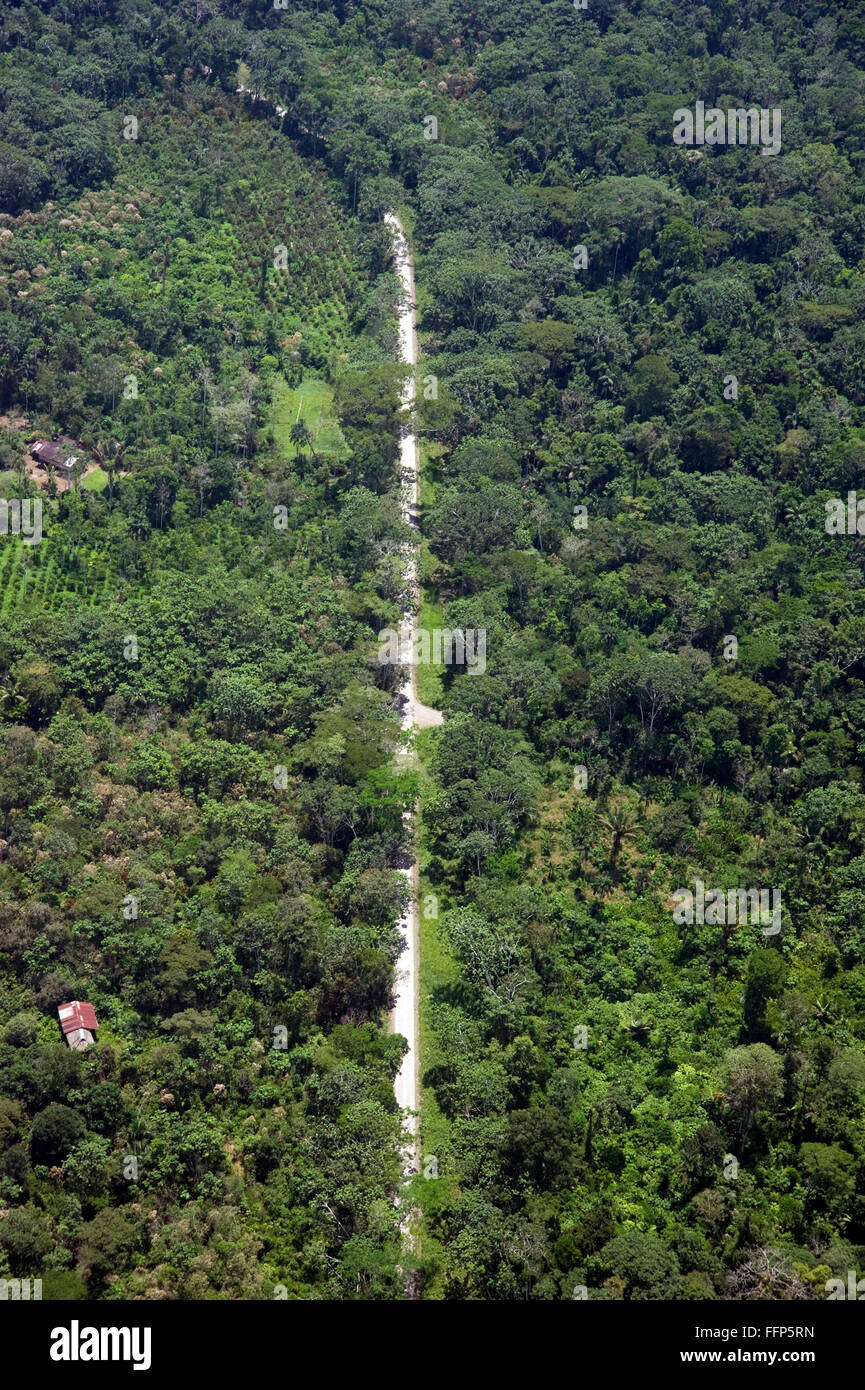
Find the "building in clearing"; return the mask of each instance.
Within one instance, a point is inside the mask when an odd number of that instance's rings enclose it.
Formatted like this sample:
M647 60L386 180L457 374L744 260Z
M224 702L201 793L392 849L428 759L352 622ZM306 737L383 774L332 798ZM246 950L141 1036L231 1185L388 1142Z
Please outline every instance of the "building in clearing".
M63 436L59 441L38 441L31 446L30 452L32 457L44 467L54 467L58 472L60 477L71 478L73 468L77 460L74 442Z
M94 1008L88 1001L72 1001L58 1006L58 1013L63 1033L70 1048L77 1050L84 1050L95 1042L93 1035L98 1026Z

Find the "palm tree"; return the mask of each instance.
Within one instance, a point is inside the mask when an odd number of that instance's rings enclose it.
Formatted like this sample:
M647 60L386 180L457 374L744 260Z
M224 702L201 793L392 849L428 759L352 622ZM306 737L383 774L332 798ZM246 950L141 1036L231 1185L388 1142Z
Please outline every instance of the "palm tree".
M821 996L816 1000L815 1015L818 1021L822 1023L830 1023L837 1024L839 1020L837 1015L834 1011L833 1005L825 1003Z
M608 816L600 818L600 822L610 833L612 837L610 860L613 869L626 839L633 839L637 828L637 819L631 807L626 804L611 808Z
M90 451L102 469L107 473L109 481L109 501L113 500L114 477L129 446L123 445L118 440L99 439L90 445Z
M312 436L308 427L304 421L298 420L291 429L290 434L290 441L295 447L296 458L300 454L305 447L311 447L312 443Z
M785 504L783 512L783 521L798 528L806 527L811 519L809 506L806 501L791 500Z
M641 1045L648 1041L650 1034L650 1025L641 1017L636 1017L629 1015L624 1022L624 1026L633 1040Z

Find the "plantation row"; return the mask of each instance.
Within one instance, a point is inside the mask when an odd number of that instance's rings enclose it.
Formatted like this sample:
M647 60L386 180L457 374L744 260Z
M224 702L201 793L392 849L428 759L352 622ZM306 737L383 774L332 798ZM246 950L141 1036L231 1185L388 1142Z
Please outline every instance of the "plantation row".
M95 548L81 547L77 549L53 546L50 538L45 537L38 545L28 545L18 536L11 535L0 538L0 615L7 619L20 610L37 608L53 610L74 599L93 607L108 598L111 582L105 559Z

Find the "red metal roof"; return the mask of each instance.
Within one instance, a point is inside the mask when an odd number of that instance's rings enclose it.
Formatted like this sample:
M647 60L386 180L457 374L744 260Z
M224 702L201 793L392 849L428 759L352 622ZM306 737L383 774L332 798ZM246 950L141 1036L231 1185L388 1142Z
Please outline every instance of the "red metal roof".
M64 1035L82 1027L92 1031L98 1028L95 1012L91 1003L84 1001L73 1001L58 1006L58 1013Z

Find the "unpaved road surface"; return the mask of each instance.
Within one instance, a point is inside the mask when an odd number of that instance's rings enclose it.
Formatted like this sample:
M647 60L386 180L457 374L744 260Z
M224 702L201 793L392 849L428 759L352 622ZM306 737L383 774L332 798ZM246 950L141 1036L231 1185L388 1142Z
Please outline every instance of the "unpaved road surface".
M395 1094L411 1138L405 1154L407 1175L419 1170L416 1114L419 1096L417 1007L418 991L418 874L413 816L405 812L407 854L400 870L407 878L411 894L410 905L398 924L405 945L397 963L396 1000L390 1021L392 1031L403 1035L410 1044L395 1081ZM417 362L414 271L411 256L403 228L394 214L390 213L384 218L394 240L395 264L404 291L405 301L399 319L400 352L402 360L414 367ZM406 425L401 438L402 510L405 521L412 526L419 498L418 476L419 466L417 439L411 427ZM399 692L402 729L409 740L413 731L442 723L442 713L420 703L415 692L415 665L409 665L407 677ZM408 650L418 611L418 553L415 545L406 552L405 573L407 597L400 628L400 647ZM410 412L415 396L413 374L408 380L403 396L403 410Z

